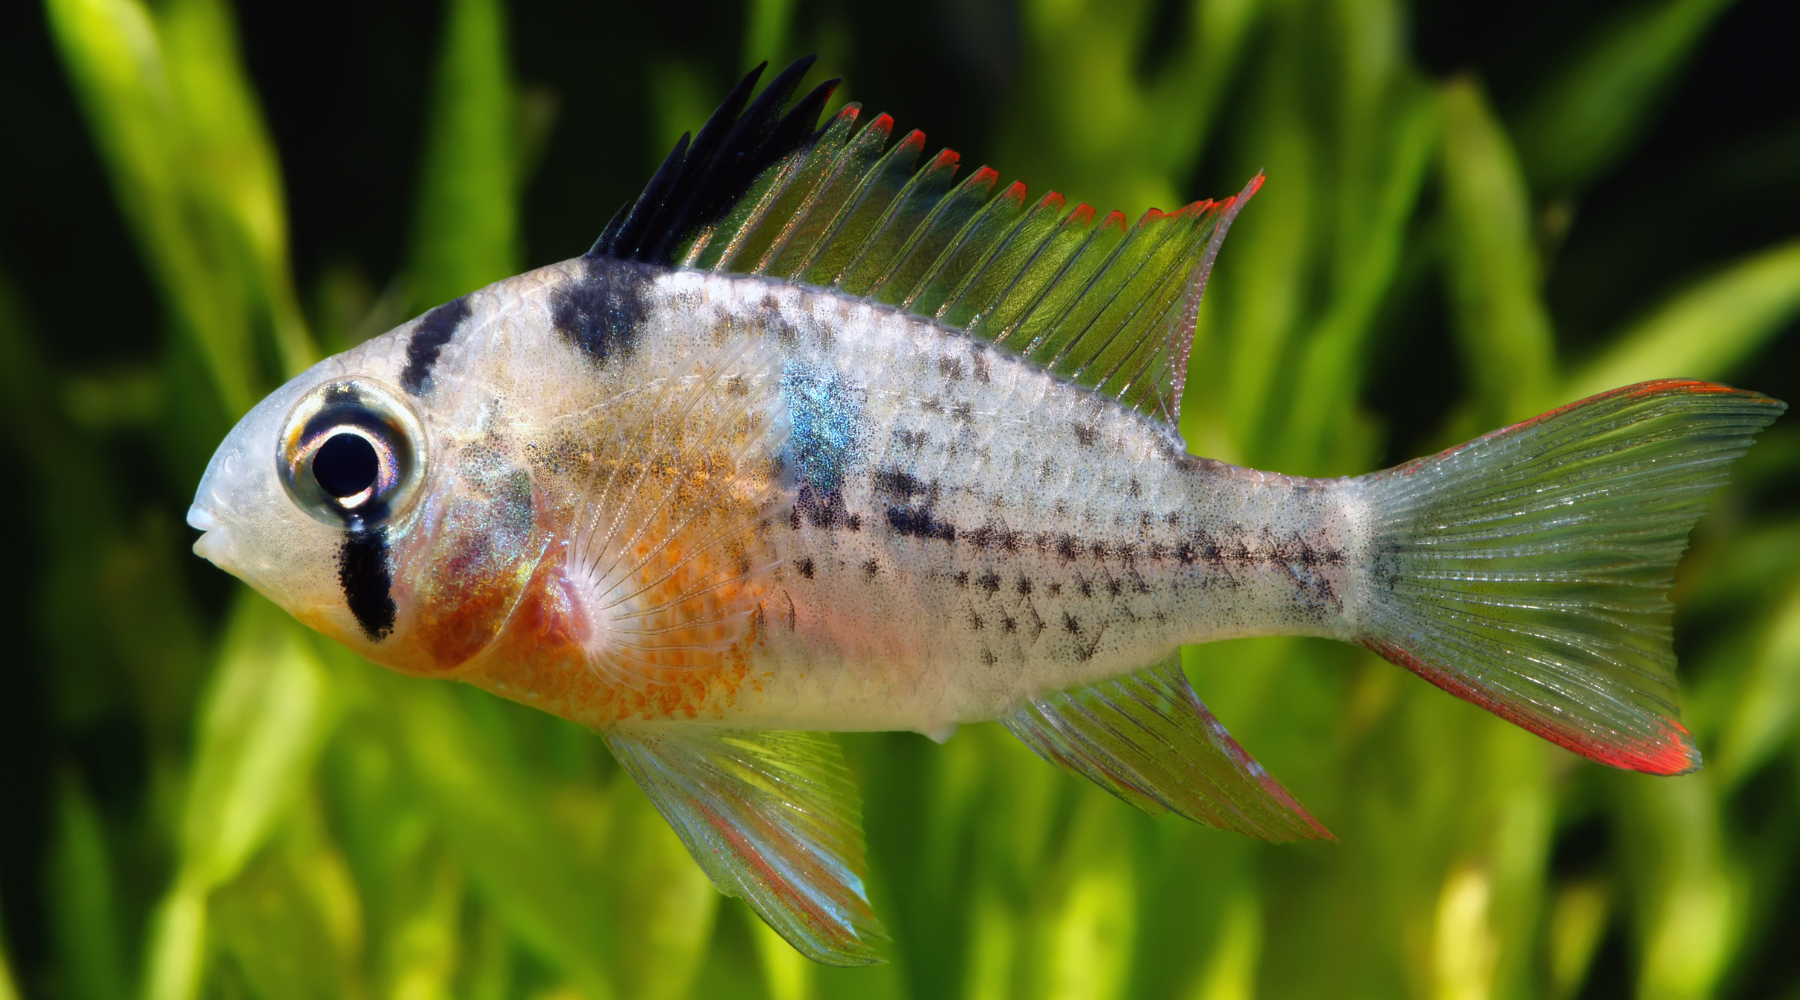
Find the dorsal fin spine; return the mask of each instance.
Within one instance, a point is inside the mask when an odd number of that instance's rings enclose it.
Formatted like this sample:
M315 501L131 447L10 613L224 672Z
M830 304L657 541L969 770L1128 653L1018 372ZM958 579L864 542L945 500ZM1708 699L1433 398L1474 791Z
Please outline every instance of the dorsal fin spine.
M797 158L783 174L774 189L762 198L740 226L730 232L731 238L719 246L716 253L709 249L700 266L720 270L757 270L737 267L741 260L761 260L782 236L800 224L829 177L832 168L852 134L860 111L860 104L846 104L813 139L806 156Z
M1038 358L1045 337L1056 329L1057 323L1087 289L1093 278L1107 262L1128 233L1114 223L1120 213L1114 212L1096 224L1083 227L1083 239L1071 251L1058 270L1048 278L1026 308L994 339L1028 357Z
M952 188L960 161L960 155L945 148L930 159L923 168L914 170L890 201L864 241L861 249L842 270L841 275L833 284L849 294L873 298L876 283L918 235L930 213L941 204ZM923 134L918 132L920 143L924 140Z
M1170 224L1176 217L1151 208L1117 248L1105 266L1091 278L1089 287L1071 308L1070 318L1087 317L1078 330L1064 336L1063 346L1045 364L1052 370L1075 379L1108 348L1121 328L1099 327L1107 337L1106 343L1095 346L1082 343L1118 300L1119 296L1136 281L1171 238L1176 227ZM1128 273L1114 273L1114 266L1129 250L1136 251L1135 243L1151 242L1154 246L1140 257ZM1064 363L1079 348L1087 360L1071 368L1065 368ZM1103 298L1088 293L1094 291L1104 291L1109 285L1112 291Z
M1102 302L1097 302L1081 332L1069 340L1051 365L1054 371L1079 347L1086 360L1066 373L1075 380L1092 373L1093 366L1105 359L1106 353L1133 324L1147 301L1156 295L1179 265L1181 254L1163 264L1159 272L1155 270L1157 260L1173 242L1179 252L1183 245L1177 240L1190 212L1185 208L1169 215L1152 208L1140 221L1133 239L1154 241L1154 247L1144 254L1129 274L1110 275L1111 266L1094 280L1114 284L1113 292ZM1105 324L1100 321L1111 313L1126 290L1135 286L1146 271L1152 272L1152 282L1138 298L1125 304L1123 316L1117 324ZM1095 328L1103 331L1107 341L1090 349L1082 343ZM1106 374L1091 381L1095 385L1101 385L1117 371L1116 363ZM1125 253L1126 248L1123 244L1115 256Z
M775 242L801 222L852 133L861 106L850 102L811 138L806 156L794 158L772 188L735 228L721 230L730 236L715 247L709 247L698 265L704 269L754 272L757 268L738 266L745 260L761 260Z
M977 208L900 305L909 311L938 318L940 307L947 303L951 294L976 275L999 249L1008 231L1012 229L1023 210L1026 191L1023 182L1016 182ZM962 275L955 287L949 286L946 276ZM965 184L972 184L981 176L979 172Z
M751 182L770 164L763 161L783 119L783 108L816 57L807 56L793 62L778 74L733 122L717 144L717 150L696 146L676 185L679 202L671 203L665 220L657 228L663 234L645 259L662 260L673 250L672 241L695 220L726 209L727 205L714 202L736 189ZM767 63L745 78L751 84Z
M884 154L893 125L892 117L884 113L876 116L855 135L838 156L837 161L803 219L784 234L771 249L765 261L755 272L785 278L802 275L841 217L854 206L856 193L867 183L867 172Z
M597 247L589 253L596 256L602 253L629 259L634 256L637 243L663 199L682 163L689 145L690 134L684 133L620 223L610 243L604 248Z
M793 273L809 284L832 287L842 280L845 268L875 229L893 200L911 176L918 156L923 150L924 134L915 129L881 156L839 210L836 217L807 254L808 262Z
M1046 237L1055 229L1066 201L1061 194L1051 191L1028 210L1023 210L991 252L950 294L936 312L935 318L950 325L974 329L982 319L981 306L1000 301L1001 283L1010 286L1026 261L1041 250ZM1022 204L1025 193L1023 183L1015 182Z
M995 308L970 328L980 335L1003 345L1019 319L1025 315L1086 243L1089 236L1094 213L1087 204L1080 204L1052 227L1040 245L1036 247L1004 290L995 299Z
M901 306L912 300L937 267L958 244L987 203L993 187L998 181L999 174L987 166L983 166L953 188L923 220L869 293L878 300Z

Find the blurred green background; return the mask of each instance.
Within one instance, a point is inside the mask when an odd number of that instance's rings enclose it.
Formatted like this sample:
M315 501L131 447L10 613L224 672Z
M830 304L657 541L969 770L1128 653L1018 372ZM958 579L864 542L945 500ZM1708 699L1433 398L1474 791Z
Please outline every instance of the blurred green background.
M1202 316L1182 428L1198 453L1298 474L1360 474L1610 386L1658 376L1710 377L1800 400L1800 19L1791 0L1417 0L1007 0L666 2L47 0L0 9L0 395L8 670L0 710L0 998L749 998L1800 997L1800 426L1791 414L1765 435L1696 533L1676 590L1684 711L1709 763L1692 777L1656 779L1589 765L1348 646L1288 639L1189 649L1189 675L1219 716L1342 840L1276 847L1142 814L1037 760L995 725L971 726L941 748L912 733L844 737L865 794L873 902L893 936L874 970L813 967L708 883L592 734L467 689L390 676L317 639L189 553L182 515L208 454L239 412L300 367L490 280L577 253L748 64L816 51L841 92L1033 187L1130 213L1235 191L1259 168L1270 178L1228 241Z

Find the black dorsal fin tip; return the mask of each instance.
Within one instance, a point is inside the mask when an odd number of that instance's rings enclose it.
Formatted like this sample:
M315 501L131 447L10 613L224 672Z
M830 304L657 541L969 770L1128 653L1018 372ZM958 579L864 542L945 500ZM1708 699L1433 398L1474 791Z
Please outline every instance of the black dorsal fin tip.
M737 116L716 149L697 150L690 160L691 170L683 171L684 186L674 192L666 205L667 216L659 221L657 240L643 259L672 264L677 244L686 236L718 220L766 167L800 147L796 141L783 148L774 148L773 138L783 120L783 109L816 57L807 56L795 61L770 81L752 103Z
M633 259L652 218L662 203L687 157L690 135L684 133L621 221L618 222L616 231L610 223L607 229L613 232L610 240L603 234L591 255L617 257L621 259ZM607 244L603 249L600 245L601 241Z
M737 83L697 133L683 137L624 215L615 217L588 254L672 265L683 244L719 221L764 170L816 142L818 119L839 81L835 79L815 87L789 109L787 104L817 57L809 54L789 64L752 99L752 93L769 63L760 64Z

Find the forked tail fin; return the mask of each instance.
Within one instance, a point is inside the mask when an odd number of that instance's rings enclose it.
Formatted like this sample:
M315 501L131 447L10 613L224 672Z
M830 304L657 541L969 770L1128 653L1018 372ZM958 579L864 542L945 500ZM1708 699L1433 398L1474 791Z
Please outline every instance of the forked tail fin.
M1786 404L1759 394L1702 382L1669 380L1638 384L1588 398L1441 453L1363 478L1371 510L1371 565L1367 600L1359 616L1358 642L1442 688L1569 749L1607 765L1660 774L1684 773L1700 767L1700 753L1677 717L1669 590L1690 530L1755 434L1779 416Z

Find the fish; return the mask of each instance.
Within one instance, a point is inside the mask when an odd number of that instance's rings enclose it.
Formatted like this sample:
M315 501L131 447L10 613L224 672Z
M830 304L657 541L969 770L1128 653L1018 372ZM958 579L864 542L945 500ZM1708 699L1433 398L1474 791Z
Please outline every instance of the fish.
M1233 196L1128 218L1026 191L985 166L958 181L959 159L852 102L825 116L836 79L798 94L810 57L757 88L764 66L746 75L699 131L685 136L585 254L475 290L303 372L246 413L212 456L189 514L197 552L323 634L392 671L472 685L592 728L657 807L722 893L739 896L802 954L838 966L874 962L883 931L867 897L859 796L831 731L911 730L945 741L960 724L997 720L1039 755L1143 809L1275 841L1333 837L1212 715L1181 672L1180 646L1249 635L1313 635L1361 645L1456 696L1601 764L1664 775L1696 769L1701 757L1677 710L1668 590L1691 528L1735 460L1786 405L1757 393L1681 378L1626 385L1386 471L1329 480L1258 471L1190 455L1178 429L1198 306L1226 233L1265 178Z

